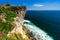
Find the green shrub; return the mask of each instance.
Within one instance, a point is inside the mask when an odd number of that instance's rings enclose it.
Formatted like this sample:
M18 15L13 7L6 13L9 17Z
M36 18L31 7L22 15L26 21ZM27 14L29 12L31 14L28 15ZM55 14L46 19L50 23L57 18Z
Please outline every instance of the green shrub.
M8 32L10 32L13 28L12 22L14 21L14 17L18 16L17 15L16 13L12 11L8 8L4 9L5 8L0 7L0 16L1 14L1 13L5 13L6 15L5 14L6 17L5 18L6 22L3 22L1 18L0 21L0 32L3 32L0 34L4 33L4 34L3 38L2 36L0 36L0 40L8 40L7 36Z

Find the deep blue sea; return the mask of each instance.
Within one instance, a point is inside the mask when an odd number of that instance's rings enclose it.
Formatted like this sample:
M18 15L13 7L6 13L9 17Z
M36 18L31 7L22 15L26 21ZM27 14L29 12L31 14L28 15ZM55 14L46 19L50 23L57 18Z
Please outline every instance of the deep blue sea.
M25 19L29 20L34 23L34 24L40 28L45 31L56 40L60 40L60 11L58 10L42 10L38 11L34 10L36 11L27 11L26 14Z

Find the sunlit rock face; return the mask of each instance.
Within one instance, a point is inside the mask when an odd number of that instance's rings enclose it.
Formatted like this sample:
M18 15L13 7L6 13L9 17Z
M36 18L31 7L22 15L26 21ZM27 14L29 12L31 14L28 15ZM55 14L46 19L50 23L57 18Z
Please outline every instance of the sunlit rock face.
M27 40L28 40L28 38L25 34L22 27L23 27L22 24L22 22L24 18L26 10L26 7L22 6L12 6L9 8L17 14L17 15L14 19L14 23L16 24L15 28L10 32L13 33L20 33L24 39L25 38Z
M24 6L11 6L10 9L15 12L16 12L16 13L20 19L21 23L23 18L24 18L26 10L26 7Z
M24 6L12 6L9 8L17 14L17 17L14 18L16 26L14 29L15 31L20 31L22 34L22 22L24 18L26 10L26 7ZM15 29L16 29L17 30L15 30Z
M1 14L0 14L0 18L1 20L0 20L0 25L1 27L0 28L4 28L4 29L2 29L3 30L3 32L6 32L7 31L7 33L6 33L6 38L8 36L11 39L11 38L15 40L17 40L17 38L16 39L14 38L15 36L13 36L14 35L16 34L18 37L19 40L25 40L25 39L28 40L28 36L27 35L25 35L25 32L23 31L23 28L22 28L23 26L22 26L22 22L25 15L25 12L26 12L26 7L25 6L8 6L6 5L6 6L5 5L1 5L1 7L0 7L0 12ZM10 29L4 28L4 25L5 25L5 27L7 26ZM2 22L2 21L5 21L3 19L5 19L6 20L6 22ZM1 38L3 40L3 37ZM7 17L5 18L5 17ZM3 24L5 24L3 25ZM12 27L10 28L10 27ZM13 28L11 29L11 28ZM21 35L19 36L19 35ZM4 15L3 14L4 14ZM5 15L6 14L6 15ZM11 25L10 25L11 24ZM1 30L0 31L1 31ZM12 36L11 35L12 35ZM4 38L5 38L5 37ZM12 37L13 37L13 38Z

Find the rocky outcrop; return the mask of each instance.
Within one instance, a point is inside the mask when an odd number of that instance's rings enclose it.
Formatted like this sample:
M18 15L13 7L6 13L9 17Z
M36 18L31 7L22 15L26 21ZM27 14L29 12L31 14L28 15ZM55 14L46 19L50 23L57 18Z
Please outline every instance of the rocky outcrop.
M29 31L29 29L26 28L22 23L24 18L24 19L25 13L26 12L26 7L25 6L8 6L8 5L0 5L0 7L2 12L0 12L1 13L0 18L3 21L3 23L7 24L9 26L10 23L12 27L12 30L7 33L7 40L37 40L36 38L34 38L33 33ZM12 14L12 13L15 13L15 14ZM13 19L15 20L13 21ZM10 13L11 13L11 14ZM12 18L12 19L11 18ZM9 20L10 19L10 20ZM12 21L11 21L12 20ZM1 22L2 23L2 22ZM3 27L4 27L4 26Z

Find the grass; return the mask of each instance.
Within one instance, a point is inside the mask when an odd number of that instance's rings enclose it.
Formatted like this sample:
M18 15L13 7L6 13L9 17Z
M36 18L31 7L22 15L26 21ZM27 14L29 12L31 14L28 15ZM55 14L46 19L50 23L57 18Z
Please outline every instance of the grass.
M1 18L0 19L0 40L8 40L7 36L8 32L10 32L13 28L12 22L14 21L14 17L18 16L17 15L14 11L12 11L8 8L4 9L3 7L0 7L0 15L3 13L7 14L5 15L6 17L5 18L6 22L3 22Z
M0 16L2 12L6 14L5 16L7 17L5 17L6 23L2 22L2 19L0 19L0 31L2 31L6 33L7 32L11 31L13 26L11 23L14 21L14 17L18 16L17 15L16 13L10 10L8 9L10 8L4 9L1 7L0 8Z
M23 38L21 34L16 34L16 33L8 35L8 31L9 33L14 27L13 23L14 19L17 15L14 11L11 11L9 7L5 9L2 7L0 7L0 17L2 14L3 13L7 14L5 16L5 18L6 22L2 22L4 21L0 18L0 40L26 40L28 38ZM27 36L31 37L32 35L33 34L29 32L29 30L24 27L23 28L23 29L26 33ZM6 6L10 6L8 3ZM26 29L26 30L25 31L25 29Z
M13 10L12 12L9 8L3 9L4 8L0 8L1 12L0 10L0 14L2 12L6 14L6 18L4 18L8 21L12 21L10 22L14 21L14 17L18 16L17 15Z

